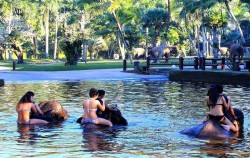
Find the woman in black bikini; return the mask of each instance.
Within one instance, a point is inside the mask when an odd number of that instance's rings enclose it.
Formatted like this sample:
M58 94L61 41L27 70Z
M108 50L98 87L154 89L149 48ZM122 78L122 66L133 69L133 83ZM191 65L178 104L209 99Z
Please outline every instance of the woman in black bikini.
M33 102L34 93L30 91L28 91L20 100L17 104L16 109L16 110L18 114L18 119L17 121L18 125L24 125L41 124L47 124L48 122L44 120L38 119L30 119L30 114L31 110L33 111L37 111L37 110L34 103Z
M238 124L236 123L234 124L228 119L224 116L223 108L224 108L228 109L229 107L227 103L226 102L225 98L221 96L220 95L215 87L211 87L208 92L208 95L206 99L205 98L205 103L208 107L209 109L209 113L207 117L203 120L202 119L202 123L208 120L208 119L215 120L219 121L220 122L222 127L229 131L230 130L232 130L234 132L238 132Z

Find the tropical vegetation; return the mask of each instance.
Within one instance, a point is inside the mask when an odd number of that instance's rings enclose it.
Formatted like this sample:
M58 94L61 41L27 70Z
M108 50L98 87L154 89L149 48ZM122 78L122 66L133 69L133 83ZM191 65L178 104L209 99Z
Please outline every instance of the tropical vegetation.
M129 59L132 64L132 49L140 47L147 49L159 45L165 40L167 45L177 46L179 54L188 55L205 56L212 55L217 57L221 46L227 46L233 43L245 43L250 41L250 0L147 0L46 0L0 0L0 59L5 59L7 50L18 58L18 63L24 63L24 58L33 59L53 59L66 58L66 65L77 65L78 61L85 62L90 59L112 59L114 54L118 54L121 59Z

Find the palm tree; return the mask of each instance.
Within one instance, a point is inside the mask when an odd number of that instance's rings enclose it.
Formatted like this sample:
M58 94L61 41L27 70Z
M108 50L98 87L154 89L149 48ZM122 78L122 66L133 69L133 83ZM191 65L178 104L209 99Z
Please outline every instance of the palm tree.
M141 21L143 25L143 27L152 27L154 31L154 40L153 45L155 48L156 44L157 38L159 35L160 30L162 30L167 23L168 16L167 12L163 9L159 8L154 8L156 9L152 9L148 10L142 18Z

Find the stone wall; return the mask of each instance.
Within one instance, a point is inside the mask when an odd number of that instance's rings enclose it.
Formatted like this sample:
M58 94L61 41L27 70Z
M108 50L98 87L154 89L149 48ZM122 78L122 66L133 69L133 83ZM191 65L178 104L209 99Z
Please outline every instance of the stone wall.
M250 85L250 72L233 72L218 70L219 71L213 70L214 71L204 70L170 70L169 73L169 80L172 81L178 81L197 82L217 83L224 84L235 84L246 85Z

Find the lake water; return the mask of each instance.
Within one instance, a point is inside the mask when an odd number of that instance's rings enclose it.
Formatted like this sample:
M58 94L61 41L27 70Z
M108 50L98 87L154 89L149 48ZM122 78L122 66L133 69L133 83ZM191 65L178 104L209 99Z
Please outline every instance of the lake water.
M224 85L225 93L232 97L233 106L242 110L245 114L244 131L244 137L236 140L227 140L215 141L192 138L178 133L182 130L195 125L206 115L207 109L202 102L205 96L209 85L200 83L182 83L172 82L161 79L155 80L129 80L123 81L119 80L101 81L67 82L39 82L7 83L4 87L0 87L0 128L1 132L0 139L0 157L84 157L216 157L220 156L231 157L250 157L250 98L250 87L231 85ZM109 105L117 105L120 109L123 115L128 121L128 126L122 127L107 128L103 130L96 131L92 133L84 134L82 128L75 122L77 118L81 116L83 112L81 104L83 100L88 98L88 90L93 87L106 90L106 99ZM71 117L61 124L50 126L34 126L18 128L16 123L17 115L15 108L16 104L22 95L29 90L36 92L36 102L55 99L59 101L68 112Z

